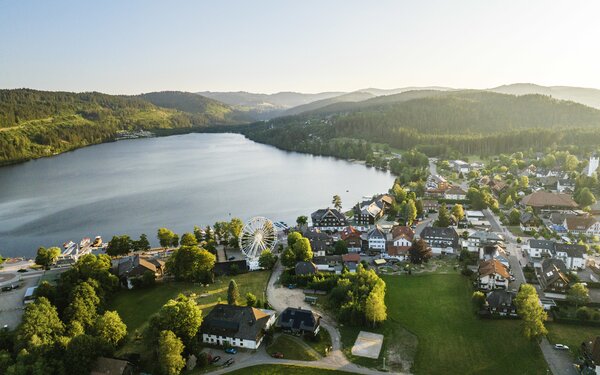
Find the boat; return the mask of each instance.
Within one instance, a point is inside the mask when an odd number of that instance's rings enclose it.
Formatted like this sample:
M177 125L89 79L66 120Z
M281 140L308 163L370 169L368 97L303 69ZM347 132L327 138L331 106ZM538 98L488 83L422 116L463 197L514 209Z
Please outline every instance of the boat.
M94 241L91 246L94 247L101 247L103 243L101 236L96 236L94 240Z
M91 239L87 237L85 237L81 240L80 244L80 248L83 248L89 246L91 243Z

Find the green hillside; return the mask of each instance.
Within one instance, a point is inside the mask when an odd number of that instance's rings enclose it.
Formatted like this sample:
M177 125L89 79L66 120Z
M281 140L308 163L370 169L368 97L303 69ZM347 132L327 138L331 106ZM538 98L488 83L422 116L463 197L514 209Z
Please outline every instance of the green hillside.
M49 156L77 148L113 140L119 130L154 130L189 129L224 124L237 124L241 123L227 106L211 100L205 107L198 107L194 113L183 112L175 109L159 107L140 97L115 96L93 92L87 93L52 92L23 89L16 90L0 90L0 165L13 163L39 157ZM176 100L171 100L171 108L183 107L186 103L178 105Z
M272 144L284 149L318 154L337 155L333 148L339 147L331 143L336 139L357 139L386 144L399 149L408 149L416 147L431 155L466 154L490 155L532 148L539 150L551 145L576 145L582 147L591 147L600 143L600 111L574 102L562 101L540 95L516 96L480 91L432 92L416 91L380 97L357 103L340 103L309 113L271 120L265 124L255 124L241 131L250 138L262 142Z

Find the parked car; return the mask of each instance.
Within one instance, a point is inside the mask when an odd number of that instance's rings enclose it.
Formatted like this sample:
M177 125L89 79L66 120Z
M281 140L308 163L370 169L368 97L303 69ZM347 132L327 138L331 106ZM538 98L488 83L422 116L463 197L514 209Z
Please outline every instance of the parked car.
M271 355L274 358L283 359L284 357L283 353L279 352L276 352Z
M220 356L214 356L216 357L212 358L211 363L214 364L218 362L221 358Z
M288 287L288 289L295 289L296 287L296 285L294 284L289 284Z
M1 289L3 292L10 291L13 289L13 285L11 285L7 286L2 287L2 289Z
M224 353L232 354L236 354L237 352L238 351L234 348L228 348L224 350L226 352Z
M222 366L224 367L228 367L235 363L234 359L232 358L228 359L225 363L224 362Z
M21 273L25 273L29 271L28 270L23 268L22 268L17 271L17 272Z
M555 344L554 347L554 349L561 350L569 350L569 347L565 345L561 344Z
M236 259L235 256L232 256L227 259L230 261L232 261Z

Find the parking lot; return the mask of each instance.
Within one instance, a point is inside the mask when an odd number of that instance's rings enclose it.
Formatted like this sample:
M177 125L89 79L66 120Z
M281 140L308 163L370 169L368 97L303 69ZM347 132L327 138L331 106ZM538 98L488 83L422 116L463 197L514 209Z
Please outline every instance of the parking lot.
M38 275L23 276L18 288L5 292L0 292L0 327L7 325L12 331L21 321L24 306L23 299L27 288L38 285L41 274L36 274Z

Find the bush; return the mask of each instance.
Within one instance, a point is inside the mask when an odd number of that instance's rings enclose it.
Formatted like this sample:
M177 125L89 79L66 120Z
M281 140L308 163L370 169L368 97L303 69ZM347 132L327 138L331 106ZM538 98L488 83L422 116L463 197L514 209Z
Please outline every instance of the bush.
M464 267L461 271L461 274L468 277L471 277L474 273L471 269L465 268Z
M586 307L580 307L576 312L576 316L579 320L586 321L590 320L592 317L592 310Z

